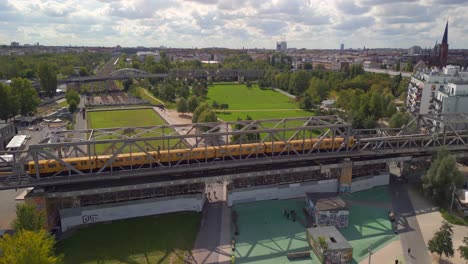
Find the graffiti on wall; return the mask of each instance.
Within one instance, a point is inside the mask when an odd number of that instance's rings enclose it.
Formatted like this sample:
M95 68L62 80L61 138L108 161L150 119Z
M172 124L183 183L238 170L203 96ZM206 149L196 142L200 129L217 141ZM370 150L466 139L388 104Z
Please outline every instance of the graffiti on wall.
M97 222L99 218L98 219L98 215L94 214L95 215L82 215L82 220L83 224L86 224L93 223Z
M349 212L347 211L316 211L316 215L317 225L320 226L335 226L339 228L344 228L348 227L349 216Z

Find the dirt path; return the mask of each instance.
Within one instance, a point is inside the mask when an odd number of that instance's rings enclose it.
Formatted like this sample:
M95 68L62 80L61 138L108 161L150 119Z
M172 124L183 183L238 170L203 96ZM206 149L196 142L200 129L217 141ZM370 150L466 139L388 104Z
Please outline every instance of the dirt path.
M155 97L150 93L149 93L147 89L143 88L140 90L144 90L142 91L149 97L150 97L159 102L163 105L164 105L166 104L159 99Z

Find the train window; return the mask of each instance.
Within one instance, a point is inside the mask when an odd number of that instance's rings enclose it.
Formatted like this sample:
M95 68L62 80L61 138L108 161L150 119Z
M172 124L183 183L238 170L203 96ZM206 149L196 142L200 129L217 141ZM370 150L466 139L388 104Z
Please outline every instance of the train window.
M86 165L87 163L87 161L83 161L82 160L81 165Z
M176 153L176 155L174 156L178 157L182 157L183 155L183 153Z
M75 166L77 165L77 162L71 162L70 165Z
M130 161L131 160L129 156L128 158L127 156L126 161ZM136 159L136 158L135 157L135 159Z
M50 168L56 168L56 163L49 163L48 166Z
M246 151L250 151L251 149L249 146L247 149L246 147Z
M139 161L141 159L139 157L135 157L134 160Z
M231 152L236 152L236 149L233 148L232 150L231 148Z
M299 144L293 144L294 147L299 147Z

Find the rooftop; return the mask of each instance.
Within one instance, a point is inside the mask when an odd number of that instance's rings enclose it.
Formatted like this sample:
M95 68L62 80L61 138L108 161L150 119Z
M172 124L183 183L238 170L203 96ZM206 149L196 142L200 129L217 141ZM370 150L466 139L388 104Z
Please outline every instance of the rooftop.
M10 123L2 123L4 122L0 123L0 129L1 129L10 125L12 124Z
M314 240L318 240L318 237L324 237L328 245L328 250L332 250L351 249L353 247L351 245L337 229L333 226L324 226L322 227L318 227L308 228L307 231L314 239Z
M315 193L307 193L307 198L312 201L313 201L314 204L316 209L320 211L337 210L349 210L349 207L347 203L340 197L335 197L336 193L321 193L323 194Z

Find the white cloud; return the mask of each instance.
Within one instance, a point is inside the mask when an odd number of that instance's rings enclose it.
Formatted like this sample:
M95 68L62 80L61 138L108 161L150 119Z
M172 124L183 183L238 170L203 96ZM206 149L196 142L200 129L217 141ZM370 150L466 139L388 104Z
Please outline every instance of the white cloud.
M347 47L408 47L415 44L423 46L432 46L435 41L441 39L446 19L450 18L450 30L449 39L450 47L463 48L468 41L468 19L465 15L468 11L468 0L269 0L112 0L14 0L0 0L0 43L9 43L13 41L28 43L87 45L159 46L188 47L221 46L236 48L247 47L274 48L275 41L286 35L290 47L307 48L326 48L335 47L344 42Z

